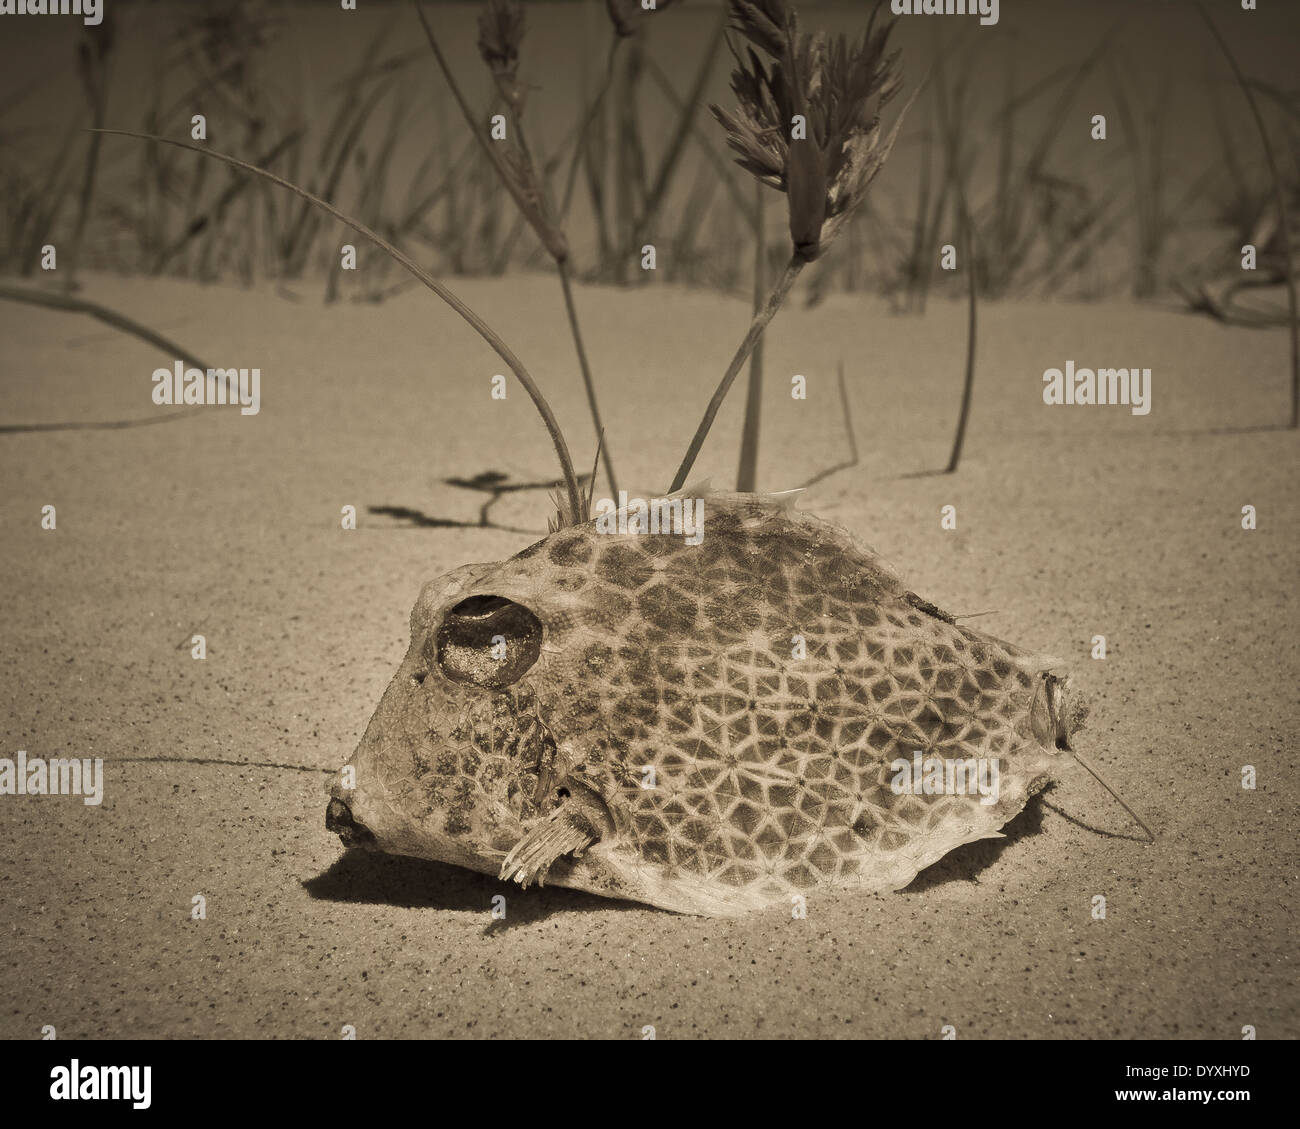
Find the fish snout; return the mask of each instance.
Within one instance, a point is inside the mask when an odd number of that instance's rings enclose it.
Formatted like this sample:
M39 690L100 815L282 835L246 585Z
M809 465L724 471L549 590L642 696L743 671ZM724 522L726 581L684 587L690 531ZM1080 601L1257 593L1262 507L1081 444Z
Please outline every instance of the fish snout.
M373 845L375 841L375 834L354 818L351 808L345 800L336 796L331 798L327 807L325 823L326 829L337 834L344 845L348 847L359 847Z

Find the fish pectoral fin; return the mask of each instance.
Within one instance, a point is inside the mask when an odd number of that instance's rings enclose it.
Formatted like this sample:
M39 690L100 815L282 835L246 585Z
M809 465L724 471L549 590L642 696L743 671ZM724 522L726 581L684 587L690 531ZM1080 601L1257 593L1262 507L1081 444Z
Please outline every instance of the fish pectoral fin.
M513 879L525 888L534 880L543 886L547 870L559 858L568 853L581 851L597 840L583 820L571 820L562 808L555 812L532 829L517 843L504 860L499 876L503 880Z
M555 861L567 854L579 855L613 828L613 822L603 803L593 791L573 781L568 781L571 793L561 806L527 832L511 850L503 862L499 875L502 880L513 879L525 888L535 880L542 886L547 872Z

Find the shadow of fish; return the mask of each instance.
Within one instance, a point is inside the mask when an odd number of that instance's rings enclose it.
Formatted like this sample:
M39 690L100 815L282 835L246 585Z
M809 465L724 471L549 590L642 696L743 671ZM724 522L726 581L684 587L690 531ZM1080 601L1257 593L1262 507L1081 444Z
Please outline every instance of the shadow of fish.
M350 845L438 860L527 884L544 881L687 913L734 915L823 888L897 889L960 844L994 836L1051 779L1084 713L1054 662L968 628L911 592L887 565L836 527L793 509L789 496L707 493L702 536L598 532L595 521L559 530L506 561L465 566L425 585L411 614L411 644L329 802L326 825Z

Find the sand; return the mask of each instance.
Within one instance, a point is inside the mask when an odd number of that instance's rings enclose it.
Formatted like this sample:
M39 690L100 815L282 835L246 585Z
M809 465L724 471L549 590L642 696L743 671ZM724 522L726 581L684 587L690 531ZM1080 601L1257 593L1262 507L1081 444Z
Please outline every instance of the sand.
M556 474L545 435L521 389L492 401L493 354L429 294L411 292L380 306L294 301L270 285L252 290L93 276L86 292L172 336L215 364L262 368L261 414L207 406L159 427L1 435L3 755L104 757L103 805L68 797L0 797L1 1037L35 1038L47 1023L62 1037L336 1037L350 1023L361 1038L470 1036L695 1037L937 1037L946 1023L962 1038L1238 1038L1247 1023L1263 1038L1300 1036L1295 943L1297 751L1297 433L1272 429L1288 412L1286 337L1135 305L998 304L985 307L971 431L957 476L905 477L943 465L958 410L965 309L933 301L925 318L891 316L882 303L841 297L781 313L770 341L760 484L787 489L844 455L833 371L845 360L863 461L811 490L802 505L847 527L897 565L919 593L996 634L1071 661L1094 710L1079 744L1159 833L1154 845L1089 777L1076 769L1008 826L1006 840L958 850L896 895L813 894L805 921L780 908L730 922L690 918L553 888L520 893L490 878L432 863L344 853L323 822L329 773L346 761L407 644L407 615L423 581L469 561L501 559L535 538L506 530L423 526L369 509L390 506L472 523L483 497L441 481L493 469L530 481ZM661 491L746 320L745 303L713 294L654 287L579 290L612 446L626 487ZM170 359L84 318L0 304L0 418L5 424L152 417L150 372ZM584 467L593 441L553 279L459 282L468 302L502 328L548 392ZM1041 374L1066 362L1153 368L1153 411L1044 406ZM698 469L733 482L741 396L724 409ZM506 496L493 514L500 523L544 531L548 502L539 491ZM808 401L789 398L793 373L808 376ZM359 529L340 529L342 506L357 506ZM207 660L191 659L187 640L205 634ZM957 507L957 531L940 529L941 506ZM492 920L491 898L508 894L508 918ZM1242 530L1241 506L1257 507L1258 529ZM57 506L57 530L39 528L45 504ZM1090 659L1093 635L1106 636L1107 658ZM206 920L190 920L193 895L206 898ZM1246 764L1259 772L1255 791L1240 787Z

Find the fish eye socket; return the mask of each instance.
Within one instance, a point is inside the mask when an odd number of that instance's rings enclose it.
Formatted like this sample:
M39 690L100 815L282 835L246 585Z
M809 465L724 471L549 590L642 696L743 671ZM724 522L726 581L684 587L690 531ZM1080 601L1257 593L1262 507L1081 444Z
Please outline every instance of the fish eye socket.
M465 620L483 618L510 606L518 606L503 597L492 595L478 595L467 598L453 607L448 614Z
M540 620L527 608L504 597L486 594L469 597L449 609L426 647L434 652L428 656L447 677L454 681L499 691L514 684L533 666L540 654L543 630Z

